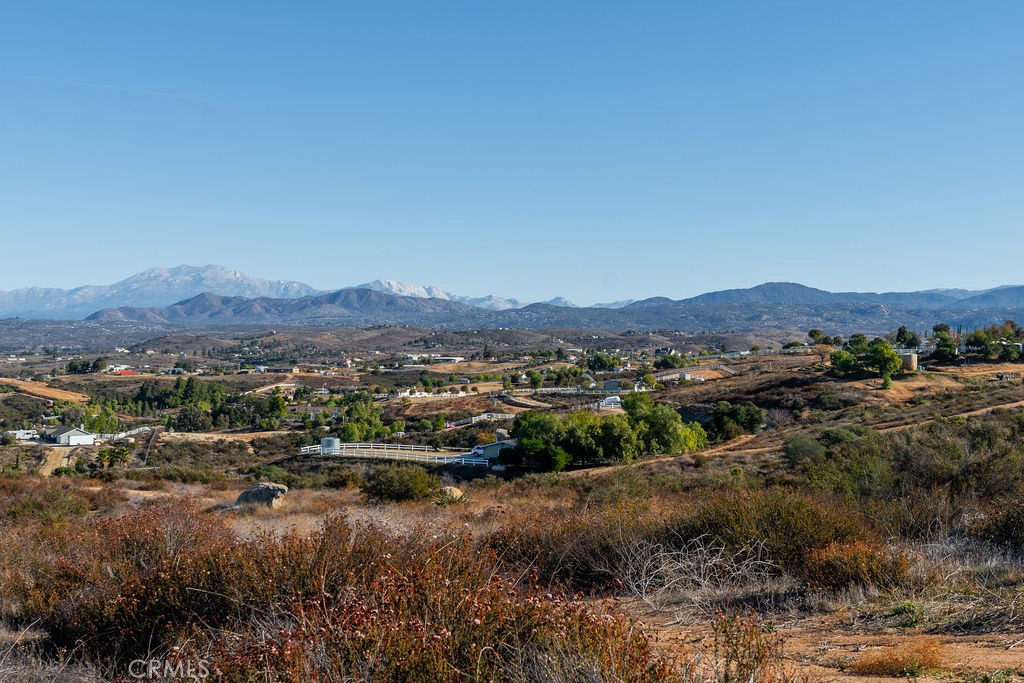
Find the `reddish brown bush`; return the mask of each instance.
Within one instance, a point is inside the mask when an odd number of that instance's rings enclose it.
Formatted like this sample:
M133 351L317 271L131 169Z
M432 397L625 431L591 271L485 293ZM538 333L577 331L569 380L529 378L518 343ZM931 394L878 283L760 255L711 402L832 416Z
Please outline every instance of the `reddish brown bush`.
M501 577L494 554L475 550L466 537L436 537L424 532L397 537L370 526L354 529L340 518L328 519L317 534L241 541L216 517L182 505L147 508L123 517L82 527L76 543L54 543L51 567L26 589L26 617L46 628L57 646L76 646L92 661L102 662L116 673L131 659L165 654L187 642L174 656L201 658L231 680L247 680L264 674L288 680L338 680L353 676L387 680L461 680L470 671L485 679L521 678L520 672L560 666L568 680L605 672L625 680L670 680L670 667L655 655L647 639L625 619L597 617L572 600L517 587Z
M803 576L812 586L839 591L852 585L886 588L895 588L909 583L909 561L905 555L892 551L878 544L859 541L844 543L834 543L811 551L805 563Z
M945 658L944 646L938 637L930 636L902 642L895 646L865 652L849 667L849 671L862 675L898 677L918 677L927 670L937 669L943 666Z

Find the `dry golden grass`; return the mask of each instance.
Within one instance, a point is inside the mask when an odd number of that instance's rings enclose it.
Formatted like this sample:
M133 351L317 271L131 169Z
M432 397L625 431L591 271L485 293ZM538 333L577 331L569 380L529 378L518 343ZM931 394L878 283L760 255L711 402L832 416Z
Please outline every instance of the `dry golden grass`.
M69 401L86 403L91 399L88 395L76 392L54 388L40 382L25 381L11 378L1 378L0 383L9 385L23 393L40 398L64 401Z
M942 668L945 660L944 646L938 637L930 636L923 636L915 640L905 641L894 647L888 647L882 650L865 652L853 664L848 667L848 671L861 675L898 676L918 676L924 671Z

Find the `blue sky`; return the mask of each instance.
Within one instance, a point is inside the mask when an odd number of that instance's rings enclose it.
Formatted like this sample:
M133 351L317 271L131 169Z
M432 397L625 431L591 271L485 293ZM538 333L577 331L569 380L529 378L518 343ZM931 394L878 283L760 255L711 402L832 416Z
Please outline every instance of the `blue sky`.
M109 283L151 266L218 263L271 279L299 279L326 290L381 277L432 284L466 295L493 293L534 301L560 294L580 303L660 295L677 297L783 279L834 290L890 290L1019 284L1024 220L1024 4L1017 2L474 2L125 2L9 2L0 13L0 225L6 244L0 289Z

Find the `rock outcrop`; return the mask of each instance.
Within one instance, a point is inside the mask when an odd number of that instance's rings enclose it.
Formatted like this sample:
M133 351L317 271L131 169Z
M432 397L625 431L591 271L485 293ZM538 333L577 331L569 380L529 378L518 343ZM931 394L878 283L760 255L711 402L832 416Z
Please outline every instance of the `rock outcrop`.
M288 487L284 485L270 482L262 482L255 484L240 494L236 500L236 506L247 505L259 505L274 508L280 507L284 503L284 498L288 491Z
M455 501L460 500L464 496L464 492L459 488L452 486L446 486L440 489L441 496L450 500Z

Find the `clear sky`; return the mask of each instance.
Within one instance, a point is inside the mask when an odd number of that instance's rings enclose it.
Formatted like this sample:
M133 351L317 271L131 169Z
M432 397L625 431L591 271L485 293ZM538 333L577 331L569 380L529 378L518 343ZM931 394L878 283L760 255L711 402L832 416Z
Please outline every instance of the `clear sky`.
M1024 233L1024 3L1013 1L715 2L479 2L254 2L67 1L6 3L0 14L0 225L4 242L0 289L110 283L150 266L217 263L271 279L297 279L328 290L381 277L434 285L465 295L492 293L533 301L561 294L580 303L661 295L675 298L780 279L835 290L894 290L1020 283Z

